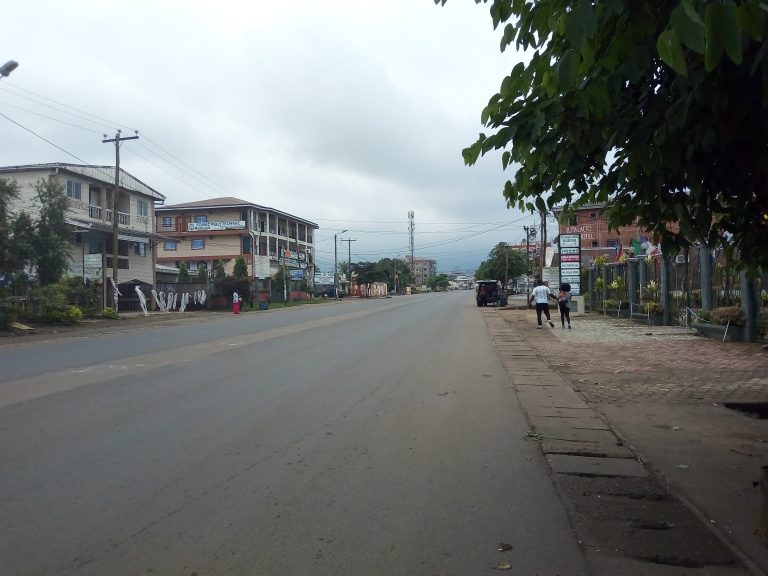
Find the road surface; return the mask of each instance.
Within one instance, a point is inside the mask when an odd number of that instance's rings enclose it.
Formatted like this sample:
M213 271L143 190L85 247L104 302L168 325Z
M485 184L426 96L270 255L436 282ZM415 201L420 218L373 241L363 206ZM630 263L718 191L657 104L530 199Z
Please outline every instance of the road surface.
M581 553L536 443L524 440L528 428L470 291L372 300L349 299L317 306L220 316L206 322L113 333L84 332L75 337L25 342L23 338L0 343L0 575L335 575L443 575L494 574L496 566L508 564L515 575L586 575ZM500 542L513 545L510 551L498 552Z

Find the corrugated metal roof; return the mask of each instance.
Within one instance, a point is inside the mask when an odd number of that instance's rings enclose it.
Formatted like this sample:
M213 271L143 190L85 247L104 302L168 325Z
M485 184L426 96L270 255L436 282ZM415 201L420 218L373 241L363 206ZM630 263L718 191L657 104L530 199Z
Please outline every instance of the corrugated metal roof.
M61 163L38 164L13 166L0 167L0 174L6 174L37 171L44 172L64 171L79 175L109 185L114 185L115 166L84 165ZM120 173L120 185L123 189L138 192L164 202L165 196L121 168Z
M261 211L274 213L280 216L292 219L315 228L319 228L318 224L285 212L272 208L260 205L237 198L233 197L221 197L211 199L171 205L159 206L155 208L156 214L178 211L192 210L197 209L232 208L244 207L245 208L254 208Z

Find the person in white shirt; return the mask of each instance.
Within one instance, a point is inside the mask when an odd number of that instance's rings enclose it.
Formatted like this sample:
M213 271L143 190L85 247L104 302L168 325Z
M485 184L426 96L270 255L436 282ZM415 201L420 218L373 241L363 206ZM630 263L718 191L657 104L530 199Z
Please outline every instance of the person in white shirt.
M550 327L554 328L554 324L551 318L549 306L549 298L555 298L548 287L540 280L536 280L536 287L533 289L530 301L531 303L536 302L537 328L542 329L542 312L544 313L549 323Z

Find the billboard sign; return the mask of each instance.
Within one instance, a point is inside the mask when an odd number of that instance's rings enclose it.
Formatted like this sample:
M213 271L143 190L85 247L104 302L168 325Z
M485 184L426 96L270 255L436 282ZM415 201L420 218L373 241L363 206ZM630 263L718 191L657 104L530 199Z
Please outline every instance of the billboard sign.
M581 251L581 234L576 233L570 234L561 234L559 238L560 254L560 284L568 283L571 287L571 295L576 296L581 295L580 283Z

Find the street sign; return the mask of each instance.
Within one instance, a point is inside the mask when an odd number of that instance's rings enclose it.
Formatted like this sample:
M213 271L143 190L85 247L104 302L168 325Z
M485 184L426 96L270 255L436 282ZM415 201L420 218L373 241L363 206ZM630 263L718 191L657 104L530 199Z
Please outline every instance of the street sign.
M581 295L580 284L581 244L581 235L577 233L573 234L561 234L559 238L560 254L560 284L570 284L572 296L576 296Z

